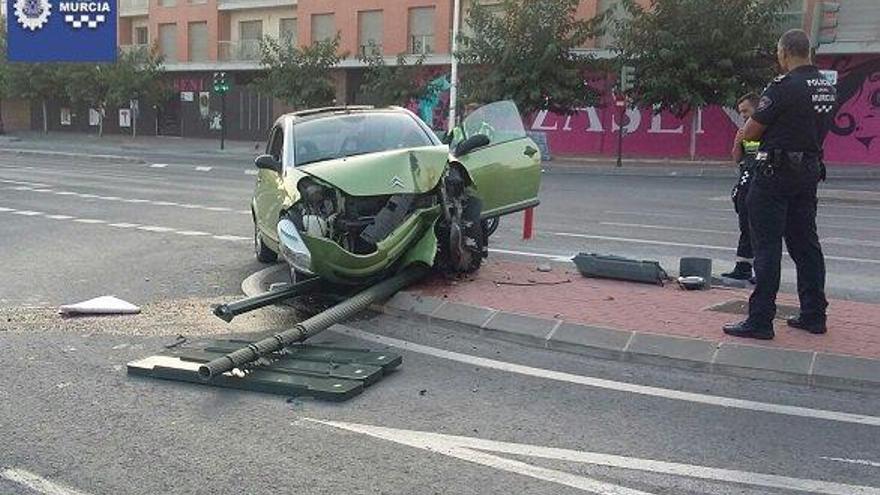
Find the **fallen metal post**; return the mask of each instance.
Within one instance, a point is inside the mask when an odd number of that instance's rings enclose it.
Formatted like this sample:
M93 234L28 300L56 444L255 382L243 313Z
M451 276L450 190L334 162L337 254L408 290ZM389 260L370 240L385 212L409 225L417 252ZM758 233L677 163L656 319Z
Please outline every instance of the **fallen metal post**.
M322 282L319 278L312 278L292 285L284 289L276 290L230 303L217 306L214 310L215 315L227 322L231 322L236 316L298 296L313 292L321 286Z
M360 292L351 298L301 322L292 328L273 336L248 345L229 354L206 363L199 367L198 373L203 379L207 380L258 359L263 356L280 350L292 344L303 341L319 333L333 325L346 320L366 309L376 302L389 298L399 291L423 278L430 271L425 265L410 265L400 273Z

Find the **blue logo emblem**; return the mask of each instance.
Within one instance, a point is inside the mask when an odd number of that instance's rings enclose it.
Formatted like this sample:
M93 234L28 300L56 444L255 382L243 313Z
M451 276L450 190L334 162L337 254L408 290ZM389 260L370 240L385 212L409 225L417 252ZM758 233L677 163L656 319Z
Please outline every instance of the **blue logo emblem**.
M7 0L14 8L7 17L7 59L12 62L114 62L117 55L117 23L116 0L88 0L84 1L50 0Z

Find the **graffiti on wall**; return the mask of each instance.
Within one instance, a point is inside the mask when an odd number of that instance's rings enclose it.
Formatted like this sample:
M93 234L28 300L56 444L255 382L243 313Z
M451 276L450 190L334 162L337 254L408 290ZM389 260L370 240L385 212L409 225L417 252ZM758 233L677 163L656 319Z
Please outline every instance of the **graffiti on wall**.
M854 163L880 163L880 57L862 57L837 57L821 65L838 71L838 97L839 107L830 132L825 143L827 160Z

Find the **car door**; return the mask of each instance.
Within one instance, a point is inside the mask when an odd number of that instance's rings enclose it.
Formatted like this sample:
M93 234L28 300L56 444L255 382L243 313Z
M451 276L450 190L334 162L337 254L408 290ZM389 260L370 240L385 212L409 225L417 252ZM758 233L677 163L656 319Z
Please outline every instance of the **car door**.
M271 247L275 248L278 240L277 231L277 224L284 197L282 175L275 171L266 169L258 169L255 192L255 214L260 231L264 239L272 241ZM283 125L277 124L272 128L265 152L283 164L283 157L285 134Z
M512 101L500 101L483 106L466 116L462 124L464 140L480 133L489 137L489 144L456 158L467 169L474 183L477 195L482 200L483 218L502 215L537 205L541 174L541 158L537 146L526 134L518 109Z

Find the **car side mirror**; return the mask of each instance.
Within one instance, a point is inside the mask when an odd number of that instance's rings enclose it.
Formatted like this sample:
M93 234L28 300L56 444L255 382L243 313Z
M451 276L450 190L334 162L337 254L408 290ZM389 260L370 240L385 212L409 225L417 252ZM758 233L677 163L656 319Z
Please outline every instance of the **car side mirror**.
M282 172L282 168L281 163L272 156L267 154L264 154L257 157L254 162L256 167L259 169L264 169L274 171L279 174Z
M457 145L454 152L455 156L463 156L478 148L486 146L490 144L490 140L485 134L477 134L470 137Z

